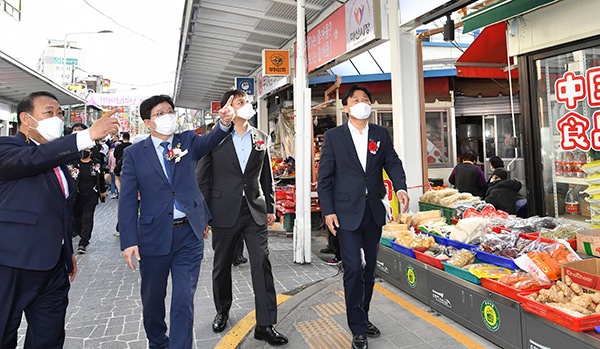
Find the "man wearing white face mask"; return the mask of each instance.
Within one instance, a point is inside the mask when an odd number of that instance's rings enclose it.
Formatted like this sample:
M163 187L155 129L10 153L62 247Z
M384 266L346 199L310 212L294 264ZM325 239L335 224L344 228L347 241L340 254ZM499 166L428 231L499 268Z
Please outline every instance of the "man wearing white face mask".
M27 319L27 332L23 348L62 348L65 336L64 324L70 284L74 279L77 271L71 240L73 224L73 207L76 191L75 183L69 174L66 165L80 158L79 151L95 146L94 140L101 139L108 134L118 132L118 120L111 117L117 110L111 111L97 121L89 129L60 138L63 128L63 113L57 98L49 92L40 91L31 94L19 102L17 109L19 131L14 137L0 137L0 281L0 348L15 348L17 344L17 332L24 312Z
M222 97L221 103L236 115L234 119L234 132L229 136L198 163L197 177L200 188L206 198L213 217L209 223L212 229L212 245L214 250L213 279L213 296L217 314L213 320L212 327L214 332L222 332L226 327L232 302L232 277L231 272L235 248L241 236L246 243L251 266L252 284L254 289L256 316L255 338L266 341L272 345L286 344L289 340L272 326L277 322L277 307L275 290L271 266L269 259L267 226L274 223L274 187L268 146L268 135L249 125L248 120L254 116L255 112L245 93L241 89L227 91Z
M409 203L404 168L394 149L389 133L386 128L367 122L371 112L372 95L365 87L353 85L343 97L342 103L349 118L347 123L327 131L324 136L318 173L318 194L326 225L332 233L338 237L344 273L344 289L348 324L353 334L352 347L363 349L368 347L367 337L376 337L380 335L379 329L371 323L368 315L374 284L374 276L377 254L382 231L382 226L386 224L386 209L381 199L386 195L382 174L383 168L392 180L401 207L406 211ZM362 267L361 248L364 252L366 266Z
M125 263L135 271L134 258L139 262L144 325L150 348L193 348L194 293L196 289L204 247L204 231L211 216L194 176L197 161L220 143L230 132L232 115L220 113L221 119L212 132L199 136L193 131L177 132L179 128L172 98L165 95L157 95L144 100L140 105L140 115L150 132L149 137L126 148L124 153L118 213L121 246ZM172 295L170 311L170 331L168 337L165 319L165 301L169 273L172 281Z

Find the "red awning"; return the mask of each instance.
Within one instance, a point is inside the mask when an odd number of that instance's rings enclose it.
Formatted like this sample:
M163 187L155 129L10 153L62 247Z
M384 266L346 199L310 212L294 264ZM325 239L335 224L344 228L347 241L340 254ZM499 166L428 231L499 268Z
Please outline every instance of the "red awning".
M496 24L486 27L455 63L458 77L479 78L493 78L508 79L507 60L506 33L506 25L504 21ZM518 78L518 71L516 68L511 70L511 78Z

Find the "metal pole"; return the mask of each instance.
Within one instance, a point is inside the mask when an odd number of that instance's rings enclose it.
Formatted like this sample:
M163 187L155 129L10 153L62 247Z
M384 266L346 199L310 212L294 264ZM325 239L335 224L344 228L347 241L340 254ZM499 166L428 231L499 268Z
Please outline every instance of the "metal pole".
M305 19L305 0L297 0L297 46L295 70L294 89L295 128L296 132L295 147L296 182L296 218L294 228L294 262L303 264L311 262L311 225L310 196L310 162L308 158L310 154L310 133L308 128L312 122L310 111L310 89L307 89L306 72L306 56Z
M66 33L64 37L63 50L62 72L62 83L63 87L66 86L66 56L68 43L67 39L68 33Z

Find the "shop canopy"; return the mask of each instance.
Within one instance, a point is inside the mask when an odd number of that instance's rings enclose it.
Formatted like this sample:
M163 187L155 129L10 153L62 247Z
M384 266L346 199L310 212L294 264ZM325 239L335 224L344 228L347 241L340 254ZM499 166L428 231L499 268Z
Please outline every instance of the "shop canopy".
M506 41L506 24L502 22L486 27L482 32L459 58L455 63L458 77L479 78L487 78L508 79L508 63ZM511 78L515 79L518 78L518 70L514 67L510 70Z
M501 22L534 10L542 6L558 1L559 0L498 0L462 18L463 26L463 32L466 33L470 32L476 29L482 28L496 23Z
M41 74L29 68L15 59L0 51L0 102L16 105L23 98L33 92L40 91L46 91L55 95L61 105L85 104L85 100L50 80Z

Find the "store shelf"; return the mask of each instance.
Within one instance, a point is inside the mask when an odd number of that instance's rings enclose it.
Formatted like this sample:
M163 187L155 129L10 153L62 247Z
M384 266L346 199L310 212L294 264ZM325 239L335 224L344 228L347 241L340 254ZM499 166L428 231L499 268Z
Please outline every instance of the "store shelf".
M585 186L589 185L585 178L577 177L557 176L555 176L556 182L572 184L577 185L585 185Z

